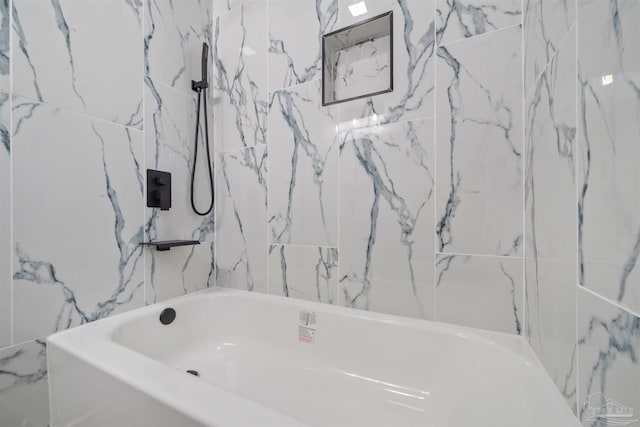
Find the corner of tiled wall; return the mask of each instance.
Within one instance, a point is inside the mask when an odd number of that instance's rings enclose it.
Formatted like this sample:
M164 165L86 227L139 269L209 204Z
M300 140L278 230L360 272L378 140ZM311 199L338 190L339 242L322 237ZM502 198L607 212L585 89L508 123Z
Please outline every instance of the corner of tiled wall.
M526 337L573 411L576 412L577 396L576 342L577 234L576 196L577 192L576 133L576 16L574 3L562 1L526 1L524 22L525 142L525 259L526 279L525 294L526 316Z

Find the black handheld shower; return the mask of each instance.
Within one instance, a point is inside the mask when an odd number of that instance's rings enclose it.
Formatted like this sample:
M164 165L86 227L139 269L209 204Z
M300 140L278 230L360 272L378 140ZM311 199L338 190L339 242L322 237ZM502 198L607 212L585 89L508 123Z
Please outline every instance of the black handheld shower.
M209 48L207 44L203 43L202 49L201 64L201 81L196 82L192 80L192 90L198 92L207 88L208 86L208 76L207 78L208 70L207 64L208 60L208 54Z
M203 43L202 52L201 64L202 76L202 81L204 82L205 88L208 86L207 83L208 80L207 75L208 52L208 45L205 43Z
M197 215L204 216L208 215L213 210L215 190L214 185L213 172L211 160L209 138L208 123L207 100L206 90L208 86L207 73L208 52L209 48L207 44L203 43L201 60L202 80L198 82L192 80L192 88L197 94L197 112L195 136L194 156L192 168L191 181L191 203L193 210ZM211 201L207 211L201 212L196 208L194 198L195 177L198 154L198 136L200 132L200 117L201 103L203 104L204 118L204 137L206 149L209 178L211 194Z

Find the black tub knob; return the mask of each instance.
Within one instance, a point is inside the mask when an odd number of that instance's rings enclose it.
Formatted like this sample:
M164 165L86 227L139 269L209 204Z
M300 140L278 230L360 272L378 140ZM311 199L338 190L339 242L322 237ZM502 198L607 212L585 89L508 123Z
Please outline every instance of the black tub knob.
M172 308L165 308L161 313L159 319L162 324L165 325L171 324L175 319L176 317L176 311Z

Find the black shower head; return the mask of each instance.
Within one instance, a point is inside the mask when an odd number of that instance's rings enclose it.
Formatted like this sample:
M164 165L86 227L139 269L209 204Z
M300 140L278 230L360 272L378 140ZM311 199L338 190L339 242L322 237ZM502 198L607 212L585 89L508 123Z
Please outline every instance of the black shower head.
M207 44L203 43L202 49L201 66L202 75L201 77L201 81L196 81L192 80L192 84L191 85L193 90L197 92L202 91L208 87L207 69L208 70L207 64L208 60L208 54L209 48Z
M202 62L201 66L202 68L202 81L204 84L204 86L206 89L208 80L207 76L207 72L208 52L209 48L207 44L208 43L203 43L202 50Z

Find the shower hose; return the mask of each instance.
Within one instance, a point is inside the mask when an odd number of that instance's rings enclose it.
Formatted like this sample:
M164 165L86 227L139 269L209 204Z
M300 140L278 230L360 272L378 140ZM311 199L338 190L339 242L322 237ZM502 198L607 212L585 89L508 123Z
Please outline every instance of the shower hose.
M204 216L210 214L213 209L214 203L214 196L215 192L209 140L208 121L207 104L206 97L205 88L197 88L197 112L195 137L194 156L193 164L191 174L191 203L193 210L197 215ZM198 154L198 142L200 130L200 119L201 105L203 105L204 119L204 137L206 149L208 170L211 195L211 200L208 209L203 212L198 210L195 204L194 197L195 177Z

